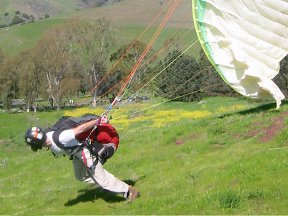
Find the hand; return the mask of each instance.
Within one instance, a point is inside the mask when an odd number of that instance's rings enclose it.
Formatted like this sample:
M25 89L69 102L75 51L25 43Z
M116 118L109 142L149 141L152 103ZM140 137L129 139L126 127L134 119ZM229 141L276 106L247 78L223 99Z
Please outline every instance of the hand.
M107 160L108 159L112 157L115 151L115 149L114 144L108 143L110 144L103 144L103 148L98 152L99 159L102 164L104 164Z
M109 121L108 117L105 115L104 114L101 118L101 122L99 123L104 124L109 122Z

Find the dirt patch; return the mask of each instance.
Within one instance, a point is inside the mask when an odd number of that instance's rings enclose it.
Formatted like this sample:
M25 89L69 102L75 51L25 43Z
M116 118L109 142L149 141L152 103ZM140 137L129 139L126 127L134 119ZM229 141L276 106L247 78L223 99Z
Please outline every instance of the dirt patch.
M177 139L179 140L176 140L176 145L181 145L185 143L185 141L181 139Z
M268 126L262 122L259 121L250 126L251 130L245 135L249 138L259 137L258 138L258 140L265 143L270 141L282 131L285 127L285 119L288 118L288 111L284 112L283 112L276 116L270 119L270 123ZM206 135L202 134L202 135L194 133L191 133L188 138L190 140L196 140ZM176 145L181 145L185 144L186 140L184 139L177 139L175 142ZM225 147L225 144L217 143L211 145L215 148L221 148ZM235 138L242 138L241 134L237 134L239 135L235 135Z
M7 143L9 141L7 140L0 140L0 145L3 144Z
M249 132L248 136L254 137L255 136L259 136L259 140L262 142L268 142L273 139L276 135L278 135L285 126L285 119L288 115L288 111L286 111L271 119L271 124L268 126L263 126L263 123L259 122L257 122L251 127L256 128L256 129Z
M226 147L225 144L212 144L212 147L217 148L215 149L222 148Z

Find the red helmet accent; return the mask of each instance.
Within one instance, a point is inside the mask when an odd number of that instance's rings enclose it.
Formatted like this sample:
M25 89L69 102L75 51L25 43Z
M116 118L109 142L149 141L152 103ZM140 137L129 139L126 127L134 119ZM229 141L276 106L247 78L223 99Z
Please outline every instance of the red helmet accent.
M25 140L27 144L31 146L31 148L33 151L37 151L38 149L42 149L42 147L45 142L47 137L45 131L38 127L33 127L28 129L25 135Z

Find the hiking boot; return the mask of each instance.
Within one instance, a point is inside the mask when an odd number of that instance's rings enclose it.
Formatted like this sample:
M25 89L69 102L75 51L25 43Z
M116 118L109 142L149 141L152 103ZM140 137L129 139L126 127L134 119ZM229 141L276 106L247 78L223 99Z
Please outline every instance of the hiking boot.
M127 201L132 201L139 197L140 195L140 194L136 189L135 187L131 186L129 186L128 194L127 199Z

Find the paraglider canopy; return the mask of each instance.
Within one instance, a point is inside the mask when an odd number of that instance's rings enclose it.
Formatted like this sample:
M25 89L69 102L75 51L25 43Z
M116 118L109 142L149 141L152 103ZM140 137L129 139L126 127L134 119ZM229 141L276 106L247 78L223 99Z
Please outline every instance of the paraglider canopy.
M194 22L198 37L203 49L211 62L225 82L242 95L252 98L261 99L275 99L277 104L277 109L281 105L281 101L285 98L282 92L272 80L279 72L280 68L280 62L288 53L288 0L235 0L231 1L215 0L192 0Z

